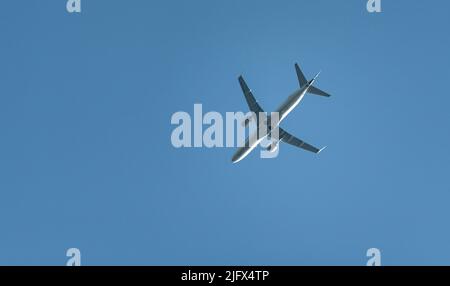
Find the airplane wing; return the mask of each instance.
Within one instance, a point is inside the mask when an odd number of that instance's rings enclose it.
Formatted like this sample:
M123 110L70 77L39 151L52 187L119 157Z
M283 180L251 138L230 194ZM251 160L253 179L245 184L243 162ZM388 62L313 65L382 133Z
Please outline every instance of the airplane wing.
M247 85L243 77L241 76L239 76L239 82L243 92L248 105L250 110L258 115L260 112L264 112L263 110L256 100L251 91Z
M281 128L279 128L279 137L281 141L289 144L303 149L317 154L326 148L319 149L301 140L290 134Z

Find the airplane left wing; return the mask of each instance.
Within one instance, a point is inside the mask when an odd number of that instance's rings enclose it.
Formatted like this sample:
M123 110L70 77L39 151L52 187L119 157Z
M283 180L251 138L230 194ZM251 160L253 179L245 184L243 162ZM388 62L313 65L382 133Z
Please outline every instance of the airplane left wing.
M243 77L241 76L239 76L239 82L243 92L248 105L250 110L258 115L260 112L264 112L263 110L256 100L251 91L247 85Z
M290 134L281 128L279 128L279 137L281 142L284 142L289 144L303 149L317 154L326 148L319 149L301 140Z

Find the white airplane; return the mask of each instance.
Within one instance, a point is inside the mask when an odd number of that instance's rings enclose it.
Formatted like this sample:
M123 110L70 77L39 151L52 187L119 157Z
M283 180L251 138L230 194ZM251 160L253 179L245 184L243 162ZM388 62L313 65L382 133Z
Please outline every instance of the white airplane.
M261 116L262 115L266 115L254 97L251 91L248 87L242 76L239 77L239 82L250 110L254 115L245 118L243 124L246 128L252 120L256 120L257 130L247 138L244 146L239 148L232 158L232 163L237 163L246 157L263 139L267 137L272 140L272 144L266 149L269 151L275 151L278 147L279 142L285 142L292 145L317 154L326 148L324 147L319 149L295 137L279 127L279 123L298 105L305 95L307 93L328 97L331 95L313 86L313 84L319 75L320 71L312 80L307 81L298 64L295 64L296 71L300 86L300 88L287 98L287 99L276 111L278 114L278 120L275 126L271 126L271 121L270 116ZM278 127L278 136L270 136L276 132L274 132ZM261 129L262 127L264 131L262 134L258 134ZM255 114L260 116L255 116Z

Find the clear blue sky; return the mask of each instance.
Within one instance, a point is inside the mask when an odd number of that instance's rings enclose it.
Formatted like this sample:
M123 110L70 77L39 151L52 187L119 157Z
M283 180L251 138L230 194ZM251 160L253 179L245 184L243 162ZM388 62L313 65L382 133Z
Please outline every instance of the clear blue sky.
M74 246L81 250L83 265L215 265L219 264L296 265L366 265L366 249L377 246L382 252L382 263L386 265L413 264L450 264L449 202L450 138L449 126L450 38L448 33L450 4L445 1L383 1L383 14L367 14L365 0L322 1L130 1L82 0L82 15L67 14L64 1L42 1L8 0L1 3L0 23L0 264L65 265L65 250ZM269 110L276 108L297 86L293 63L300 62L308 78L322 69L317 85L334 95L330 99L308 96L283 123L285 129L318 146L329 145L319 157L284 144L276 160L261 160L257 151L235 166L230 161L235 149L174 149L170 141L172 113L182 110L192 113L194 103L202 103L205 111L246 111L247 107L237 81L237 76L242 73L263 107Z

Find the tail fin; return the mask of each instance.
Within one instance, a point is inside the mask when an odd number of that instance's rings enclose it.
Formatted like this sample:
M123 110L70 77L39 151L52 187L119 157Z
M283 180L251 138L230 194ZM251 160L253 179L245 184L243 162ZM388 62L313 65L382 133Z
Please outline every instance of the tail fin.
M317 95L326 97L330 97L331 95L321 90L314 86L313 85L316 80L320 74L322 72L320 72L309 82L308 93L309 93Z
M321 72L318 73L310 83L307 81L298 64L296 62L295 67L299 83L301 88L309 84L312 84L316 80L320 73ZM326 97L330 97L331 95L319 89L312 85L310 85L308 89L308 93Z
M300 68L298 64L296 62L295 67L298 79L300 86L301 87L305 86L308 82L305 77Z

